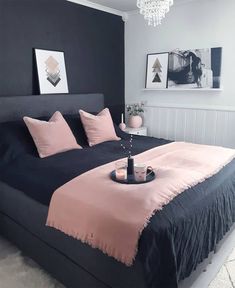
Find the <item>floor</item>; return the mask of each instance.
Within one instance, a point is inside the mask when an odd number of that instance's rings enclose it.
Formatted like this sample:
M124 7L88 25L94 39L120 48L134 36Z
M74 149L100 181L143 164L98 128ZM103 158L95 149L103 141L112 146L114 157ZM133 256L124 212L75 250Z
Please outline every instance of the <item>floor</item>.
M221 268L215 279L213 280L209 286L209 288L235 288L235 247L229 257Z
M14 246L7 241L0 237L0 288L65 288L45 272L33 261L27 257L26 257Z
M26 257L14 246L7 241L0 237L0 288L66 288L60 284L49 275L40 268L35 262L30 259ZM235 248L234 248L231 254L231 250L229 256L226 260L217 275L214 279L210 284L205 286L199 282L193 284L193 285L185 283L186 287L187 288L195 287L200 288L235 288ZM88 288L94 288L93 286Z

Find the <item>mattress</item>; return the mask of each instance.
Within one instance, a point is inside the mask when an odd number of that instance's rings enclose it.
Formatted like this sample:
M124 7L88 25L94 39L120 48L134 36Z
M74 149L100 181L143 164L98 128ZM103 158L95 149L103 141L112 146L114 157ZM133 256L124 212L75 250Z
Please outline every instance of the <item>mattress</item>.
M230 163L214 176L190 189L173 199L162 211L158 211L152 218L149 224L143 232L139 241L137 258L133 267L129 268L104 254L98 250L92 248L45 225L49 202L53 193L57 188L73 178L88 170L98 166L123 157L123 152L120 148L120 143L113 141L97 145L95 148L86 148L82 150L74 150L56 155L43 160L29 154L22 154L0 170L0 180L13 188L10 193L1 191L3 200L0 205L1 211L15 220L56 249L65 254L79 265L112 287L166 287L173 288L178 286L178 282L188 276L196 267L216 246L235 221L235 160ZM134 136L133 154L137 154L154 147L168 143L166 140L148 137ZM124 143L129 139L123 139Z

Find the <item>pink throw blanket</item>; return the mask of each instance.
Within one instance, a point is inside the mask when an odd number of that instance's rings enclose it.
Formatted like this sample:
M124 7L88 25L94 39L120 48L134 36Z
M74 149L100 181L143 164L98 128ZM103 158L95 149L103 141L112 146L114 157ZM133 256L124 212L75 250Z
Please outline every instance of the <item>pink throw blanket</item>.
M208 146L179 142L175 142L149 150L134 157L136 162L143 162L154 167L158 177L153 181L149 183L140 185L124 185L111 181L109 174L114 168L114 162L98 167L83 174L75 178L55 191L51 200L47 222L48 226L53 227L92 246L101 250L105 253L128 265L132 265L137 251L138 241L143 229L147 225L150 218L156 211L160 210L175 197L187 189L205 180L218 172L235 157L235 150L212 146Z

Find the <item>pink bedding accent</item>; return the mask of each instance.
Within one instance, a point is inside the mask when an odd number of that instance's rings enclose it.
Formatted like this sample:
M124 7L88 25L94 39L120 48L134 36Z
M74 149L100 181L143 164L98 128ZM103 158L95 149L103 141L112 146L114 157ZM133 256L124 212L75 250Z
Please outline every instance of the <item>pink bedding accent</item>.
M89 145L89 146L93 146L103 142L110 141L117 141L121 139L116 135L116 133L114 127L112 118L110 112L108 108L104 108L98 115L94 115L86 112L82 110L79 110L80 115L81 119L83 125L88 139Z
M155 168L158 177L153 181L146 184L138 185L125 185L110 181L109 175L110 171L114 169L114 162L98 167L83 174L75 178L55 191L51 200L47 222L47 225L53 227L94 247L98 248L108 255L113 257L127 265L132 265L137 251L138 241L144 227L148 224L149 220L153 214L160 210L175 197L187 189L205 180L218 172L235 157L235 150L220 147L200 145L181 142L175 142L149 150L134 157L136 162L143 162Z
M69 126L61 113L58 111L53 114L53 115L48 122L28 117L24 117L23 119L33 139L38 151L40 157L42 158L46 157L62 152L74 149L81 149L82 147L78 145L74 136Z

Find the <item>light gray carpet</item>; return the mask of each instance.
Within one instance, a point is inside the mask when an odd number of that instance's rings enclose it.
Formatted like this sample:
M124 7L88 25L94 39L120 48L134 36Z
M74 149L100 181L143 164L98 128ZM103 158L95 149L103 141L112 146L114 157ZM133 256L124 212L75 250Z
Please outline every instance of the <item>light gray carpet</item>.
M29 258L25 256L15 247L8 242L1 238L0 239L0 288L62 288L64 287L51 277L43 270L33 261Z
M60 284L49 275L43 270L33 261L27 257L22 254L19 250L4 239L0 238L0 288L66 288ZM235 288L235 248L232 253L224 264L214 280L210 284L209 288ZM88 287L81 287L82 288L88 288ZM207 288L205 287L199 287L202 288ZM89 287L90 288L95 288L93 287Z
M221 268L215 279L213 280L209 286L209 288L235 288L235 247L233 251L224 264Z

